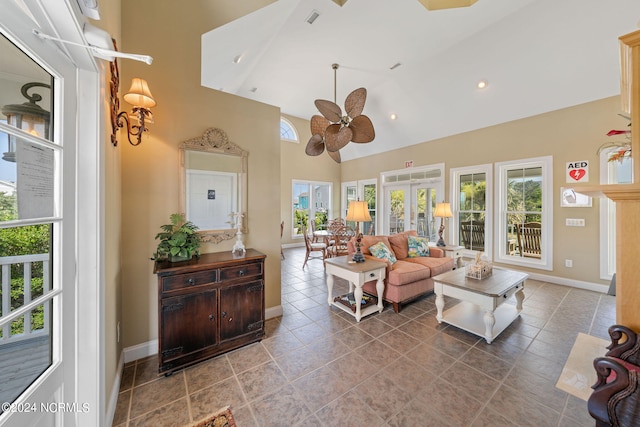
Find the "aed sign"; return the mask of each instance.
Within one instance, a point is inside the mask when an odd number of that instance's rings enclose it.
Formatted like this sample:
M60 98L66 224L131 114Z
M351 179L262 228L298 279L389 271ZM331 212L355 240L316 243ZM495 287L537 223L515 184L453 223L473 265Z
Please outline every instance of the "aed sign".
M566 171L566 182L570 183L583 182L589 182L589 165L588 161L575 161L573 162L567 162Z

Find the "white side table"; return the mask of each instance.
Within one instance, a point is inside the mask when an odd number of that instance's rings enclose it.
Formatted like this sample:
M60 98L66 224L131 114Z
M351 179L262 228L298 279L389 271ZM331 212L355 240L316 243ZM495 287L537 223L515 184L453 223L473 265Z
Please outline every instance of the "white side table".
M386 269L386 263L381 261L376 261L368 259L361 263L350 263L352 257L346 256L325 259L327 277L328 299L328 303L337 307L354 316L358 322L365 316L373 313L377 311L382 313L383 307L384 281ZM349 292L353 292L355 301L357 301L355 313L344 305L338 302L334 302L332 292L334 281L334 276L342 278L349 282ZM370 305L361 310L360 301L362 300L363 292L362 288L365 283L373 280L377 280L376 288L378 301L377 305Z
M464 246L448 245L443 247L441 246L435 246L445 251L445 256L453 258L454 262L454 269L462 267L462 251L464 250Z

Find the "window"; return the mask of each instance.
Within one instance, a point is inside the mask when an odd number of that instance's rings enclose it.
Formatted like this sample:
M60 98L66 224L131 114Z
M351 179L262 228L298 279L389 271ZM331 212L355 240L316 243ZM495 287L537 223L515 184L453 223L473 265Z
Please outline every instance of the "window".
M496 210L499 214L497 236L498 240L497 251L497 258L501 262L548 270L552 270L552 220L553 216L552 189L552 157L546 157L509 162L496 163L496 173L499 178L498 192L499 196Z
M316 229L323 229L329 219L328 216L331 211L332 183L324 182L314 182L293 180L292 189L292 237L302 236L302 225L306 226L310 230L312 226ZM313 224L309 224L309 218L313 218Z
M454 215L451 228L456 231L454 235L454 242L470 251L485 252L490 258L492 254L492 209L488 209L492 204L492 165L480 165L466 168L451 169L452 194L451 198Z
M293 125L290 121L283 117L281 117L280 124L280 132L281 140L290 142L294 142L299 143L298 135Z
M615 203L608 198L600 200L600 279L610 280L615 272L616 268L616 226L615 215L616 217ZM631 183L633 166L632 157L625 157L618 161L610 161L611 156L615 154L618 149L612 148L609 150L603 150L600 155L600 184Z
M369 213L371 217L371 222L360 223L360 231L364 234L375 234L375 230L377 206L377 183L376 179L371 179L365 180L343 183L342 184L342 216L346 217L348 210L349 202L356 200L363 200L367 201ZM347 225L355 228L355 223L348 222Z

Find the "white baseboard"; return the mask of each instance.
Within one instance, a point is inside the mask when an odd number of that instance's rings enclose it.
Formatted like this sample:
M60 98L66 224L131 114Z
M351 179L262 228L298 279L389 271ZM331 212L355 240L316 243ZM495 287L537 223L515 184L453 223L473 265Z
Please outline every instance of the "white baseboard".
M121 352L116 370L116 374L108 402L106 401L105 426L111 426L113 423L121 383L124 364L124 352L125 351Z
M527 273L531 279L538 280L560 285L568 286L576 288L581 289L603 293L607 293L610 285L604 285L595 283L549 275L531 272L527 270L526 274Z
M123 350L124 356L124 363L126 363L143 358L157 354L158 348L158 341L159 340L155 339L150 341L129 347L128 347Z
M280 305L276 306L265 309L265 319L267 320L273 318L278 317L283 315L283 307Z

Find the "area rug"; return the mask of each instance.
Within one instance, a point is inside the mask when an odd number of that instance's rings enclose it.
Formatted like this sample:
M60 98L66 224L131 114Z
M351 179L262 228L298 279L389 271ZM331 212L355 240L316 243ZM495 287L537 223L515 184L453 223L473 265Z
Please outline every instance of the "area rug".
M557 382L556 387L583 400L587 401L592 392L591 386L596 383L596 374L593 364L593 360L597 357L603 356L607 351L606 347L611 343L606 340L581 333L579 333L574 344Z
M188 427L236 427L236 425L231 411L229 406L227 406L218 410L214 413L200 420L188 425Z

